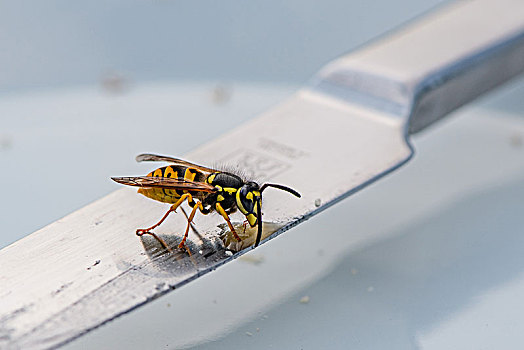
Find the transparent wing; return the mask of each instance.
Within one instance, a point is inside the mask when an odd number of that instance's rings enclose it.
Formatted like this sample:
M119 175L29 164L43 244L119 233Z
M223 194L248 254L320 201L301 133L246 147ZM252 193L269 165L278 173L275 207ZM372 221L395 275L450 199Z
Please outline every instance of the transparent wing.
M138 187L153 187L171 189L189 190L192 191L207 192L211 193L216 191L215 187L209 184L202 182L194 182L181 179L168 178L164 177L154 177L141 176L137 177L112 177L111 179L121 184Z
M168 156L157 155L153 154L141 154L136 157L136 162L151 161L159 161L168 162L173 164L178 165L195 168L203 172L212 173L216 172L218 170L202 166L180 159Z

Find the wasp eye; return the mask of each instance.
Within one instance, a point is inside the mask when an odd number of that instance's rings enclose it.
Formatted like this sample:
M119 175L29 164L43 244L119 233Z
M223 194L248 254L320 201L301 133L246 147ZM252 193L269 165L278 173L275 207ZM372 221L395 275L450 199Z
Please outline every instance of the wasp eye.
M246 195L241 197L241 201L244 208L247 213L253 213L254 209L254 205L255 203L252 192L248 192Z

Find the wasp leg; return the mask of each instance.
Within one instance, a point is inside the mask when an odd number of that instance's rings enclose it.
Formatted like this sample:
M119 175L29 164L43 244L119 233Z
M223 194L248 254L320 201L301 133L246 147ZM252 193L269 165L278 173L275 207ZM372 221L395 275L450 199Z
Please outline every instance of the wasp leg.
M170 213L174 211L171 207L162 218L159 222L152 226L148 228L144 229L137 229L136 234L137 236L141 236L145 234L150 234L150 230L151 230L157 227L167 218Z
M189 230L189 229L191 226L192 221L196 213L197 209L203 210L203 206L202 206L201 202L196 202L193 207L193 208L189 217L187 218L188 222L184 236L184 237L181 242L178 246L180 248L184 248L185 246L185 242L188 236Z
M203 241L203 237L199 232L192 222L191 223L191 228L196 235L198 236L201 241ZM184 208L182 207L179 208L182 210L182 211L187 220L189 221L189 217L186 212ZM206 214L205 212L204 214ZM202 210L201 211L202 213Z
M154 225L148 228L144 229L137 229L136 234L138 236L143 236L144 234L148 234L152 236L164 247L169 250L170 250L164 240L163 240L158 236L150 231L162 224L164 220L168 217L171 212L176 212L176 209L187 199L192 202L192 198L191 194L187 193L187 194L182 195L178 201L174 204L171 207L161 219Z
M233 235L238 242L241 242L242 240L238 235L235 230L230 220L228 215L220 204L221 203L216 203L215 207L218 213L221 214L227 223Z
M244 220L243 225L243 235L244 235L248 224L248 220Z

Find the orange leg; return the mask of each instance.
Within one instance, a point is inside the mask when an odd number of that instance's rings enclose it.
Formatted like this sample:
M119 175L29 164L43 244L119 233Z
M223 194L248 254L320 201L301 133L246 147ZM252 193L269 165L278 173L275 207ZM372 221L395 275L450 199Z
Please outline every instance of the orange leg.
M195 234L199 237L199 239L203 241L203 237L202 236L195 226L194 225L192 221L191 224L191 228ZM186 220L189 220L189 217L183 207L180 207L183 213L186 218ZM200 211L204 214L208 214L207 213Z
M203 210L203 206L202 206L201 202L197 202L194 206L189 217L187 219L188 221L184 237L181 242L178 246L178 248L183 248L185 247L185 243L188 236L189 230L190 227L193 219L196 213L197 209Z
M227 223L233 235L238 242L241 242L242 240L238 235L235 230L230 220L228 215L220 204L221 203L216 203L215 207L218 213L221 214Z
M248 220L244 220L243 225L243 233L244 235L248 224Z
M136 234L137 236L141 236L145 234L150 234L150 230L151 230L157 227L168 217L170 213L176 211L171 208L166 212L166 213L161 219L161 220L154 225L148 228L144 229L137 229Z
M165 242L165 241L155 234L151 232L150 231L157 227L164 222L164 220L168 217L171 212L176 212L176 209L187 199L192 202L192 198L191 194L187 193L187 194L182 195L178 201L174 204L171 207L161 219L161 220L154 225L148 228L144 229L137 229L136 234L138 236L143 236L144 234L148 234L152 236L160 242L163 247L169 250L170 250Z

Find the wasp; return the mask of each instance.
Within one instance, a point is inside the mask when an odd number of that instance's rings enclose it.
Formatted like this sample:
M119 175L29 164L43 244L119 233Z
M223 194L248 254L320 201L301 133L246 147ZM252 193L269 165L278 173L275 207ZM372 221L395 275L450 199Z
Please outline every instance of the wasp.
M253 228L258 225L257 234L254 246L258 246L262 236L262 193L266 188L271 187L288 192L299 198L302 197L298 192L286 186L270 183L266 183L260 186L255 182L246 180L232 172L218 170L194 164L181 159L165 156L150 154L141 154L136 157L136 162L151 161L163 161L171 164L157 169L144 176L128 177L112 177L111 179L121 184L138 187L138 193L157 201L173 204L163 217L153 226L135 231L138 236L149 234L155 237L166 249L168 245L151 231L162 223L166 218L186 201L192 209L190 214L187 218L187 226L183 238L178 247L184 248L191 224L198 210L205 215L216 212L223 217L236 240L242 241L232 224L229 215L239 210L246 217L245 228L248 224Z

